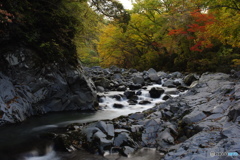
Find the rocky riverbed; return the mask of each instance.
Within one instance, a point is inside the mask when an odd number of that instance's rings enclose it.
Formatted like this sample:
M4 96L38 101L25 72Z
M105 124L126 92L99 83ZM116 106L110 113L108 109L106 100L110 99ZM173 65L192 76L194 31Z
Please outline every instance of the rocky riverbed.
M104 155L107 160L109 154L120 154L128 157L142 148L156 148L161 159L185 159L183 160L193 159L197 160L204 159L240 159L240 137L239 133L240 129L240 88L239 75L238 71L234 76L222 73L205 73L201 75L193 75L195 74L184 75L178 72L171 73L157 72L153 69L143 72L139 72L135 70L126 70L115 67L108 69L103 69L99 67L93 68L84 68L90 78L92 78L98 90L100 102L104 96L101 93L112 91L123 91L124 95L115 95L116 103L111 106L119 109L124 108L116 102L122 98L127 99L128 105L134 105L139 104L144 105L152 101L138 100L141 94L141 89L145 89L148 85L157 84L167 88L177 88L174 90L165 94L165 89L158 87L152 87L148 92L152 99L162 98L167 102L162 102L149 109L142 112L135 113L110 120L99 121L88 123L76 123L68 125L63 132L56 134L51 132L49 135L55 142L55 149L61 151L74 152L77 150L86 150L90 153ZM100 106L103 108L107 106Z

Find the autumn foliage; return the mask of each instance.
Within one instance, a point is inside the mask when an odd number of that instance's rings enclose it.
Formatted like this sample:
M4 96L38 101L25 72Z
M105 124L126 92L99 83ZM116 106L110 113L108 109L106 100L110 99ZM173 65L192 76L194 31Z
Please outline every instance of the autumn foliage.
M213 47L213 44L209 41L209 37L202 33L206 32L206 28L208 25L212 25L214 23L215 19L213 15L209 14L202 13L200 9L190 12L190 18L192 18L194 20L184 28L174 29L169 31L168 35L183 35L189 40L190 40L194 41L194 45L190 47L190 50L193 51L201 52L205 49L203 48L209 48Z
M65 62L77 65L77 60L80 56L82 63L90 65L100 65L104 67L109 67L115 65L125 68L135 68L139 70L145 70L151 67L158 70L175 71L201 72L210 71L219 71L228 72L233 68L238 68L240 63L240 2L236 0L194 0L185 1L173 0L135 0L134 6L132 10L124 10L122 5L114 0L91 0L87 1L49 0L40 0L36 1L30 0L5 0L0 3L0 40L7 44L10 42L16 44L18 43L30 46L40 54L44 63L60 63ZM4 44L0 48L4 49Z
M5 23L12 23L12 18L14 18L13 14L9 13L7 13L9 12L3 9L2 8L3 5L0 3L0 23L4 24Z
M105 25L100 36L100 40L98 44L98 50L100 57L102 66L107 67L111 65L117 65L126 68L136 68L142 70L146 69L150 67L160 70L175 71L173 70L184 71L192 71L196 72L213 71L220 71L227 72L233 67L239 67L240 51L240 10L236 6L240 4L237 0L230 1L224 0L220 1L214 0L209 1L205 0L189 1L168 0L164 1L154 0L135 0L134 8L130 12L131 19L127 26L125 31L122 31L120 26L114 25L111 21Z

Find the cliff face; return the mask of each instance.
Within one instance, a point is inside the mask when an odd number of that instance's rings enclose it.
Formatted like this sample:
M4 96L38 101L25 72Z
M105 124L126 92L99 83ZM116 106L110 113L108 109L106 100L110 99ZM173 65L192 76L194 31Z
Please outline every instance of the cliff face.
M13 47L1 52L2 57L1 60L0 85L0 120L2 124L8 122L13 123L22 121L30 116L54 111L77 110L94 110L97 106L97 97L95 91L95 87L91 81L85 77L81 67L73 67L70 65L55 64L43 65L36 63L40 57L33 51L24 47Z

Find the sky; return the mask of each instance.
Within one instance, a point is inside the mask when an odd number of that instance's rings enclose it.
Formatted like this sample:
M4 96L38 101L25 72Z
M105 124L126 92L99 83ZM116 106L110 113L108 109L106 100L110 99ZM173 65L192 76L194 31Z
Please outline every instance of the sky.
M132 5L131 0L117 0L122 3L125 9L132 9Z

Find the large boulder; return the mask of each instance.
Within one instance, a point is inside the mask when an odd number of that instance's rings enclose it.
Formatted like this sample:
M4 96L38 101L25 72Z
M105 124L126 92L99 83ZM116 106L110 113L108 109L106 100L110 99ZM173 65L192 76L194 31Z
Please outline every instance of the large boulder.
M153 98L158 98L164 93L164 89L158 87L154 87L150 89L149 94L150 92L150 97Z
M183 81L184 81L185 84L189 86L195 81L199 79L198 78L195 74L190 74L186 76L185 76Z
M179 83L171 79L170 79L166 81L161 85L164 87L172 88L176 88L177 85L179 85Z
M132 79L133 83L143 85L144 83L144 78L139 74L135 74L133 78Z
M152 68L151 67L148 71L148 76L151 81L155 82L159 80L160 79L158 75L157 74L156 70L155 70Z
M1 88L0 97L0 120L13 123L22 121L30 116L54 111L75 110L95 110L97 106L97 98L94 85L92 81L85 77L81 67L74 67L70 65L51 64L47 65L37 65L38 59L37 54L31 50L23 48L18 48L14 51L4 53L6 67L4 74L0 72L0 90Z
M240 121L240 101L238 101L238 104L237 102L228 114L229 119L233 121L234 123L238 118Z

